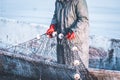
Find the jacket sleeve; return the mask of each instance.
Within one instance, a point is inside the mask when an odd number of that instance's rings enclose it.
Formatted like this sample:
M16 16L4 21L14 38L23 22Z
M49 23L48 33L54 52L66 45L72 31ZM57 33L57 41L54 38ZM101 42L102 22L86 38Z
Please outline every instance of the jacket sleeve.
M80 28L85 26L86 23L89 24L88 19L88 12L87 5L85 0L78 0L78 1L75 8L76 8L76 13L75 11L77 18L77 19L74 25L72 27L71 25L71 29L74 33L75 32L80 29ZM78 30L78 28L79 28L79 29Z
M57 6L57 0L56 0L55 4L55 8L53 16L51 23L52 24L57 24L57 20L56 17L57 19L57 14L56 10Z

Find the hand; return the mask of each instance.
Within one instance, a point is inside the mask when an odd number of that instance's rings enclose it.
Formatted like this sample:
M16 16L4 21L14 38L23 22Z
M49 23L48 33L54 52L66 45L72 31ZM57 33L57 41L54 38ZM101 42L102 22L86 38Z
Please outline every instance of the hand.
M75 38L75 36L74 32L68 32L66 36L67 39L71 40Z
M52 35L55 30L55 25L53 24L51 24L49 29L48 29L46 33L50 39L51 37L52 39Z

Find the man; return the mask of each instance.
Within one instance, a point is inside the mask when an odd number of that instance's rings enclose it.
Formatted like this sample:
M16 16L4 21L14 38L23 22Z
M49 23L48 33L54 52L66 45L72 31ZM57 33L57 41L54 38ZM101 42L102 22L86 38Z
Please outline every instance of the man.
M88 24L89 26L88 19L88 14L86 2L85 0L56 0L55 5L55 9L52 21L50 27L47 31L46 33L51 39L53 36L52 34L56 31L58 35L57 38L57 62L60 63L64 64L73 65L74 60L76 60L80 58L81 58L86 67L88 67L88 55L89 57L88 53L89 49L88 42ZM78 49L78 53L76 54L72 53L71 54L72 50L71 48L74 46L71 47L72 44ZM65 36L64 37L64 38L61 37ZM73 43L71 44L69 43Z

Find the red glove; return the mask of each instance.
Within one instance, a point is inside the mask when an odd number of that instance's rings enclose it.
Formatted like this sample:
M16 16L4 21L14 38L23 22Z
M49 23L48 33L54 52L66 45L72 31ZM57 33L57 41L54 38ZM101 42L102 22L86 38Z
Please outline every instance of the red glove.
M75 38L75 36L74 32L70 33L70 31L66 36L67 39L71 40Z
M46 34L51 38L52 38L52 34L55 30L55 25L53 24L51 24L49 29L47 30Z

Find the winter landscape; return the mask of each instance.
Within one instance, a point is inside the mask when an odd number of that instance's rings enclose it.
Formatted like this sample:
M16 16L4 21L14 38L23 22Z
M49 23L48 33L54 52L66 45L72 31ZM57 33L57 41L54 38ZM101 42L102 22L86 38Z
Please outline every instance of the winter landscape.
M120 1L118 0L103 0L99 1L93 0L87 0L89 13L90 25L90 34L89 39L90 45L89 56L89 68L110 70L113 71L120 71L120 25L120 4L119 6ZM51 20L54 10L54 4L55 0L50 1L46 0L42 1L36 0L17 0L19 1L13 0L0 0L0 50L4 50L8 49L9 51L13 51L13 48L9 49L9 48L20 44L35 38L37 35L41 35L45 33L49 26L51 22ZM56 55L54 54L49 54L49 58L48 62L50 60L54 62L56 61ZM38 57L45 56L45 58L48 58L47 55L41 53ZM18 51L22 51L23 48L20 48L16 47ZM17 73L17 74L21 74L25 73L21 71L21 73ZM21 54L24 55L31 55L29 54ZM30 49L28 50L34 50L32 49L34 48ZM26 75L26 76L30 76L32 73L30 75ZM112 80L116 80L118 79L114 79ZM33 75L34 77L36 76L34 75ZM2 77L3 79L5 78L3 77ZM30 72L32 71L27 71Z

